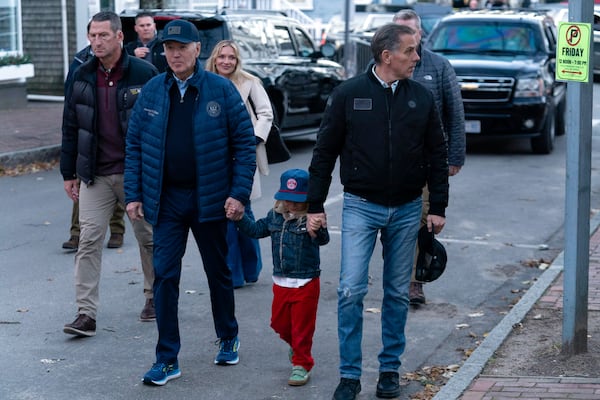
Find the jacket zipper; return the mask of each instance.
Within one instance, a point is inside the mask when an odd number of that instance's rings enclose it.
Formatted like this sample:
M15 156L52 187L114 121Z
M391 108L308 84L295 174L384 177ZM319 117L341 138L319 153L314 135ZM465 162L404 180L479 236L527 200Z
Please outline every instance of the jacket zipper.
M283 267L283 238L286 231L286 225L290 222L284 219L284 222L282 226L282 232L280 238L279 246L279 250L280 266L283 273L284 268Z
M393 100L394 93L390 87L385 89L386 93L386 100L388 123L388 188L392 188L392 170L393 172L392 159L392 116L391 103Z

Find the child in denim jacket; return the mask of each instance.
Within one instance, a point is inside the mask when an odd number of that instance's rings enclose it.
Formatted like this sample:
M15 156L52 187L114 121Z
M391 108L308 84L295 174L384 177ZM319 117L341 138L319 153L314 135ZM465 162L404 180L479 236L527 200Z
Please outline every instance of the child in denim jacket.
M277 201L266 217L253 222L246 214L237 224L240 230L249 236L256 238L271 237L273 261L273 294L271 326L290 347L290 360L292 364L292 372L287 384L294 386L304 385L309 379L314 363L311 351L316 321L317 308L320 291L320 265L319 246L329 243L329 235L326 228L321 227L314 238L309 235L306 225L308 172L298 169L292 169L282 173L280 190L274 196Z

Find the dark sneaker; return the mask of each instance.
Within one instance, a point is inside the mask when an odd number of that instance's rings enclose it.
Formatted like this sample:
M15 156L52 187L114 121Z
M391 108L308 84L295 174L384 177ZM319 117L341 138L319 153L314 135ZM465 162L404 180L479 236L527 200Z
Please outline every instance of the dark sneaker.
M240 343L237 337L231 339L223 339L219 340L219 351L214 361L215 364L220 365L233 365L238 364L239 360L238 351Z
M154 321L156 319L155 308L154 304L153 299L146 299L146 301L142 311L141 312L140 316L140 320L144 322Z
M419 282L412 282L410 283L409 292L409 301L411 305L425 304L426 303L426 299L423 290L423 284Z
M85 314L79 314L73 323L65 325L63 331L68 334L84 337L88 337L95 336L96 332L96 321L90 317Z
M333 400L355 400L357 395L361 392L361 387L360 380L356 379L341 378L340 382L335 391L333 396Z
M380 372L376 390L376 396L379 398L395 398L399 396L401 392L399 384L399 374L396 372Z
M79 236L70 236L69 240L67 241L62 244L62 248L68 250L77 250L78 248L79 240Z
M178 365L177 361L173 364L155 363L152 367L144 376L142 380L144 384L151 385L156 385L161 386L166 384L170 380L178 378L182 375Z
M288 385L293 386L300 386L305 385L308 381L310 377L310 371L307 371L304 367L300 366L292 366L292 372L288 380Z
M115 233L110 236L107 246L107 248L112 248L110 249L118 248L122 247L123 243L123 234Z

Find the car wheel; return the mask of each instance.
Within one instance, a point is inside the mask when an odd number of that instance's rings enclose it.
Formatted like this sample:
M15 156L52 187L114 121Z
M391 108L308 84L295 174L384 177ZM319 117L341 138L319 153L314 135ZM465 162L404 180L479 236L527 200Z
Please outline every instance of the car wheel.
M555 126L556 119L552 112L548 112L547 116L540 136L531 139L531 144L533 152L537 154L550 154L553 150L556 131Z
M561 136L565 134L566 130L566 96L558 106L556 112L556 122L555 132L556 136Z

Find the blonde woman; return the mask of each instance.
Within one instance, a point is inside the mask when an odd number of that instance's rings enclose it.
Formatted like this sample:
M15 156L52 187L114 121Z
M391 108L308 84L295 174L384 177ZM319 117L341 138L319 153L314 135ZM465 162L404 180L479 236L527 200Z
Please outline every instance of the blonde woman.
M250 200L261 197L260 175L268 175L269 171L265 145L273 120L273 113L271 104L266 92L258 78L242 70L242 62L239 49L236 43L230 40L223 40L216 44L210 56L206 62L206 69L231 80L238 89L252 120L257 143L256 148L256 157L257 167L254 178ZM227 260L228 265L231 269L234 287L238 288L243 286L245 282L257 282L262 266L262 262L258 240L249 237L239 232L234 223L230 221L228 226L227 241L229 249ZM253 219L250 201L244 211Z

